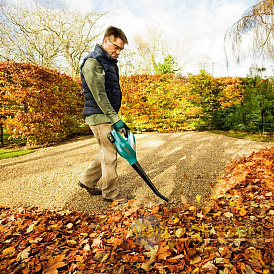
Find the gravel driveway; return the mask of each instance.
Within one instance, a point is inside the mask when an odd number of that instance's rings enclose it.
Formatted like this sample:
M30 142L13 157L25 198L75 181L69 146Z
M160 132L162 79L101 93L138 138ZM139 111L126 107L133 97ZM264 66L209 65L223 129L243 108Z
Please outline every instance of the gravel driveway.
M205 201L209 197L212 185L216 183L218 177L230 159L247 155L262 148L273 147L274 143L264 143L232 138L207 132L184 132L182 133L156 133L136 134L137 152L137 158L144 170L161 193L170 199L170 203L180 204L182 198L190 203L195 202L197 193L201 196L201 201ZM40 149L30 154L10 159L0 160L0 172L1 176L0 193L0 205L10 207L24 205L57 210L65 209L83 211L90 213L101 213L108 209L109 203L102 201L100 196L90 196L85 190L78 187L77 183L81 175L86 169L97 154L99 148L94 137L85 136L64 144ZM119 186L121 192L127 194L139 203L147 204L152 202L157 204L164 202L156 196L139 176L129 165L126 160L118 156L118 172L120 177Z

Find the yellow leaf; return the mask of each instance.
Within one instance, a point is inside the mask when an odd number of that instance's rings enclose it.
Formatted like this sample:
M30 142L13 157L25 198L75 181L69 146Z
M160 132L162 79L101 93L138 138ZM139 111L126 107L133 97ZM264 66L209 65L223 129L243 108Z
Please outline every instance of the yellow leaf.
M103 262L107 260L109 256L108 252L102 259L101 262Z
M221 211L219 211L213 215L214 219L216 217L219 217L221 215Z
M235 202L229 202L229 206L233 207L237 204Z
M178 228L175 233L176 237L179 238L183 236L186 232L186 229L184 228Z
M7 256L15 252L15 248L14 247L10 247L5 249L4 249L2 253L4 258L6 256Z
M200 256L196 256L190 260L190 264L195 264L200 262L201 261L201 257Z
M244 208L240 208L242 209L239 211L239 213L241 216L245 216L247 212Z
M180 220L180 219L176 217L177 218L173 219L173 223L175 224L179 222Z
M199 203L201 202L201 197L198 193L196 196L196 200L198 204Z
M68 229L71 229L73 227L73 223L68 223L67 226Z
M36 227L36 223L34 223L30 225L27 230L28 233L32 232Z
M74 240L67 240L67 243L72 245L76 245L78 243Z

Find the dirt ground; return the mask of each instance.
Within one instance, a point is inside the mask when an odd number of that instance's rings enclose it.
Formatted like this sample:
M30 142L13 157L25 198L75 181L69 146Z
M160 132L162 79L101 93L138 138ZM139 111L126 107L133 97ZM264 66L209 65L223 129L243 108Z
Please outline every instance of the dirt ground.
M237 139L207 132L184 132L182 133L156 133L136 134L137 158L142 167L159 191L170 200L170 204L179 205L182 201L191 203L195 203L197 195L201 195L201 203L209 198L211 191L222 171L231 159L248 155L254 151L274 146L274 143L266 143ZM90 196L86 191L77 185L80 177L98 153L98 144L93 136L85 136L63 144L39 149L30 154L10 159L0 160L0 205L9 207L18 206L33 206L55 210L74 210L92 213L102 213L109 209L109 203L102 201L101 196ZM146 184L124 159L119 156L118 161L119 185L120 192L126 194L131 198L135 199L137 203L145 205L163 203L164 201L157 197Z

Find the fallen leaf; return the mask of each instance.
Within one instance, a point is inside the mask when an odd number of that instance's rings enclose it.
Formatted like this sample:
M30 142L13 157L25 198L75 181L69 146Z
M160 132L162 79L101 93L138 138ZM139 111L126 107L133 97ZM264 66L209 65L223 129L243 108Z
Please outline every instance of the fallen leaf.
M102 246L102 242L101 237L98 237L93 240L92 247L97 247L97 248Z
M100 251L96 251L94 257L95 260L97 261L101 261L107 253L103 250L98 250Z
M170 256L172 253L172 252L168 250L170 249L168 245L164 246L166 247L160 247L159 251L158 251L157 255L159 259L166 260L166 258Z
M77 243L77 241L73 240L67 240L67 243L72 245L76 245Z
M177 238L181 238L186 232L186 229L184 228L180 228L182 227L178 228L175 232L175 234Z
M62 261L66 258L65 257L64 255L58 255L54 258L50 258L42 273L43 274L58 274L58 270L57 269L62 267L68 264Z
M28 234L29 233L33 231L36 227L36 223L31 224L27 229Z
M257 208L259 205L253 201L251 201L250 205L253 207Z
M147 252L144 252L144 253L147 257L154 258L155 258L156 255L158 251L159 247L160 246L156 245L152 247L152 246L147 247L151 250Z
M17 259L24 259L28 258L30 250L30 246L26 248L21 252L17 255Z
M152 268L151 265L151 264L155 262L156 255L158 251L159 246L157 245L153 247L151 246L149 246L150 251L148 252L144 252L144 254L148 257L150 257L149 261L142 263L141 268L147 271L148 271Z
M201 257L200 256L196 256L194 257L190 260L190 264L192 265L200 262L201 261Z
M175 224L179 222L180 220L180 219L176 217L176 218L173 219L173 224Z
M201 197L198 193L196 196L196 200L198 204L199 203L201 202Z
M177 261L184 258L184 255L182 254L180 254L176 256L168 259L168 261L174 262L172 261Z
M217 268L213 263L212 261L208 261L207 263L202 266L202 269L207 270L211 270L209 271L215 270L216 272Z
M73 223L68 223L67 226L68 229L71 229L73 227Z
M228 218L232 218L234 215L234 214L230 212L226 212L225 214L224 212L224 216Z
M244 216L248 213L247 212L244 208L240 208L242 209L239 211L240 216Z
M2 252L3 257L7 256L15 252L15 248L14 247L11 247L4 249Z
M196 207L194 206L190 206L189 209L191 211L195 211L196 209Z

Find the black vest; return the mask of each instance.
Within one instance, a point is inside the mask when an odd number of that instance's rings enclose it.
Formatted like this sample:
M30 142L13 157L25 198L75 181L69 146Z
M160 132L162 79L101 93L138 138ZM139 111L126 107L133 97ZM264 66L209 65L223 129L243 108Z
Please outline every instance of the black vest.
M98 106L92 94L89 89L85 79L82 72L82 67L84 66L85 62L88 58L93 58L97 60L101 65L105 73L105 88L107 96L114 110L118 113L121 105L122 95L120 88L119 81L119 75L117 63L117 60L113 58L102 49L103 48L96 43L95 49L85 57L80 67L81 71L82 90L85 100L83 114L85 116L89 116L93 114L103 114L102 110Z

